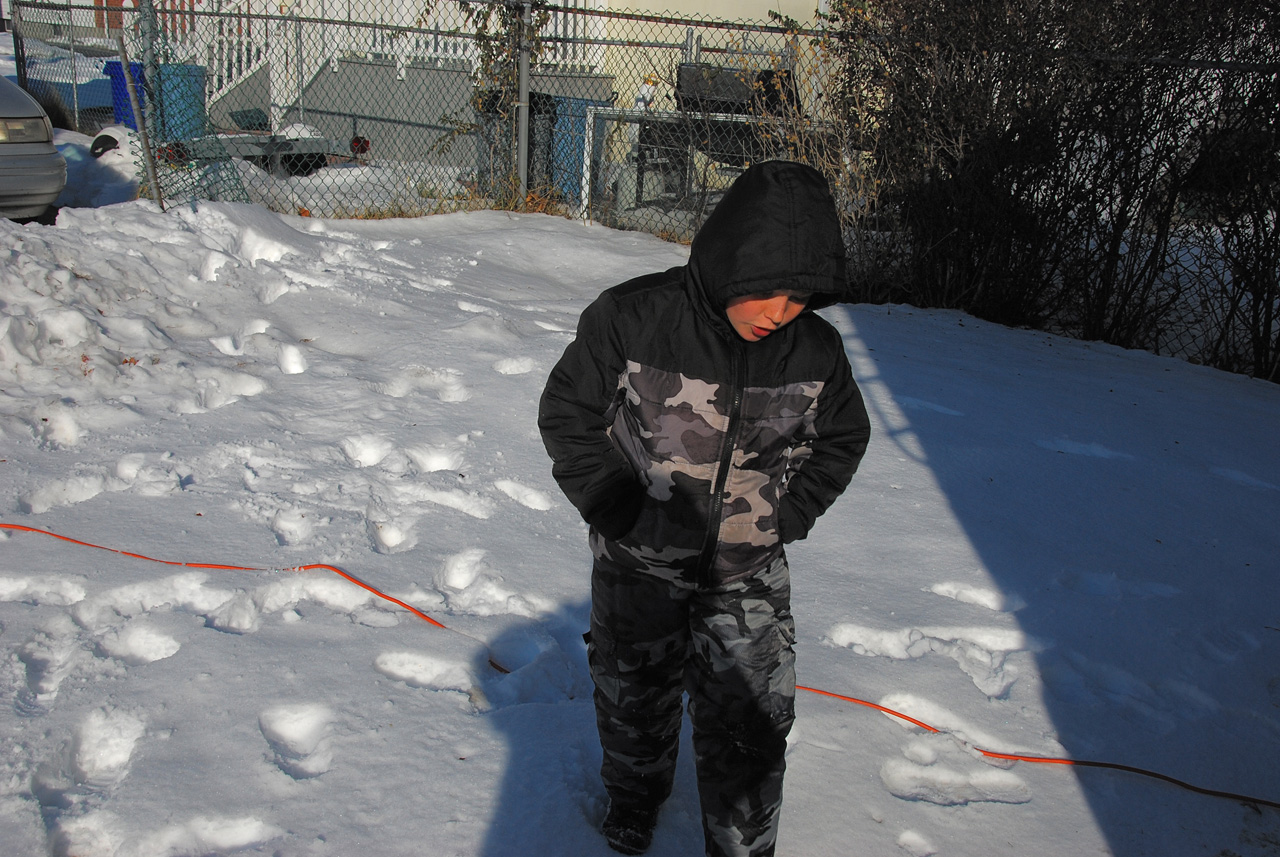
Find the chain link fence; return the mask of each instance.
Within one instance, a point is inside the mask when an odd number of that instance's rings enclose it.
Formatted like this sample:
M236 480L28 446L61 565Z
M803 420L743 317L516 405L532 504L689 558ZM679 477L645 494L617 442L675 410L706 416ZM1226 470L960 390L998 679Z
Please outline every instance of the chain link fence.
M821 149L832 125L824 123L826 70L817 34L759 22L730 22L609 11L593 0L570 0L563 5L445 0L393 4L342 0L213 0L102 0L93 4L15 0L13 5L21 81L55 113L55 123L91 135L110 125L135 129L148 156L144 193L166 203L199 198L250 201L283 212L330 217L411 216L470 208L522 208L588 217L615 227L646 230L676 240L689 240L724 188L751 161Z
M1014 304L1047 295L1041 326L1280 381L1280 235L1277 231L1276 41L1264 27L1204 58L1102 59L1076 67L1055 48L989 91L969 79L974 68L1031 57L1026 39L1005 53L939 52L929 36L906 32L921 8L902 6L905 21L866 33L828 16L825 29L612 11L604 0L561 0L556 4L493 0L11 0L18 81L41 99L58 128L136 134L146 155L141 193L164 205L196 199L250 201L281 212L330 217L396 217L485 208L544 211L688 241L735 177L751 162L780 157L809 162L829 177L845 222L852 278L863 299L955 307L996 318L975 297L1003 289ZM999 114L1003 94L1027 83L1035 70L1083 83L1066 89L1083 95L1038 125L1035 99ZM1079 150L1063 149L1062 121L1119 116L1119 129L1082 130ZM935 148L956 165L912 186L909 180L921 156ZM1029 159L1014 146L1040 129L1047 134ZM1028 267L1019 269L998 252L1016 245ZM1124 172L1126 153L1140 155L1140 167ZM1006 180L1011 170L1033 168L1025 180ZM937 282L969 290L937 295ZM931 234L922 216L946 221ZM1169 203L1153 217L1145 200ZM949 109L975 113L953 123Z

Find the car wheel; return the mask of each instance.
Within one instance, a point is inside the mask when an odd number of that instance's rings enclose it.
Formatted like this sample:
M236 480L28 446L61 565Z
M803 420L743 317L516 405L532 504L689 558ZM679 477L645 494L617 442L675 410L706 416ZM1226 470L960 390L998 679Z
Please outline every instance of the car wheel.
M31 217L13 218L14 222L21 224L29 224L34 223L47 226L55 225L57 216L60 209L50 204L41 214Z

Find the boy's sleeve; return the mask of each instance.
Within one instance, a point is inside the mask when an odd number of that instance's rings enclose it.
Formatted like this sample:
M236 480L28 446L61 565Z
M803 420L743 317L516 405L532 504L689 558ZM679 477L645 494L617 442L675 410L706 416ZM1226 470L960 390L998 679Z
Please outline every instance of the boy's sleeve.
M870 435L870 424L863 399L841 345L836 351L833 373L827 381L819 398L814 426L816 437L811 443L811 453L789 477L779 510L779 534L783 543L790 543L806 537L815 522L847 487L865 452Z
M619 393L618 380L627 365L618 331L616 305L606 294L589 306L580 317L576 335L550 374L539 405L538 424L545 447L553 462L552 475L586 522L607 538L618 539L630 531L642 507L645 489L629 463L609 439L608 430L615 398Z

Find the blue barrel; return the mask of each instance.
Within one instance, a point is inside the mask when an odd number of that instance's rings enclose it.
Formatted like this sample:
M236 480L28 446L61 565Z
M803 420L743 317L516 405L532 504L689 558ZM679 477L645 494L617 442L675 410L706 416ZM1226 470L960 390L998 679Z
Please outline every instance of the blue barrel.
M207 119L205 87L206 73L204 66L185 64L159 64L157 68L158 86L153 88L157 93L158 111L154 132L163 140L188 139L205 134ZM104 63L104 73L110 78L114 121L137 131L138 125L134 116L121 63L117 59ZM149 109L143 62L130 62L130 71L141 107L145 111Z
M104 63L103 71L110 78L113 115L115 123L137 130L138 126L134 116L126 82L120 60L110 60ZM140 104L145 108L145 93L143 63L138 62L130 62L130 70Z

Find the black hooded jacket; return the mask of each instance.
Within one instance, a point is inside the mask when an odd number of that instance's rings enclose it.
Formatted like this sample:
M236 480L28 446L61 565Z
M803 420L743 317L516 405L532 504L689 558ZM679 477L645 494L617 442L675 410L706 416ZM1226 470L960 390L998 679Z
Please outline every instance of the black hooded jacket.
M849 482L864 453L871 429L838 332L810 310L847 298L843 246L836 211L824 178L812 168L789 162L768 162L751 167L734 183L693 240L688 265L630 280L605 292L582 313L575 338L550 374L540 405L539 424L558 484L592 528L591 545L598 561L659 575L689 585L707 586L733 581L760 571L781 554L783 544L803 537ZM736 335L724 312L730 298L800 290L813 295L805 311L788 325L753 343Z

